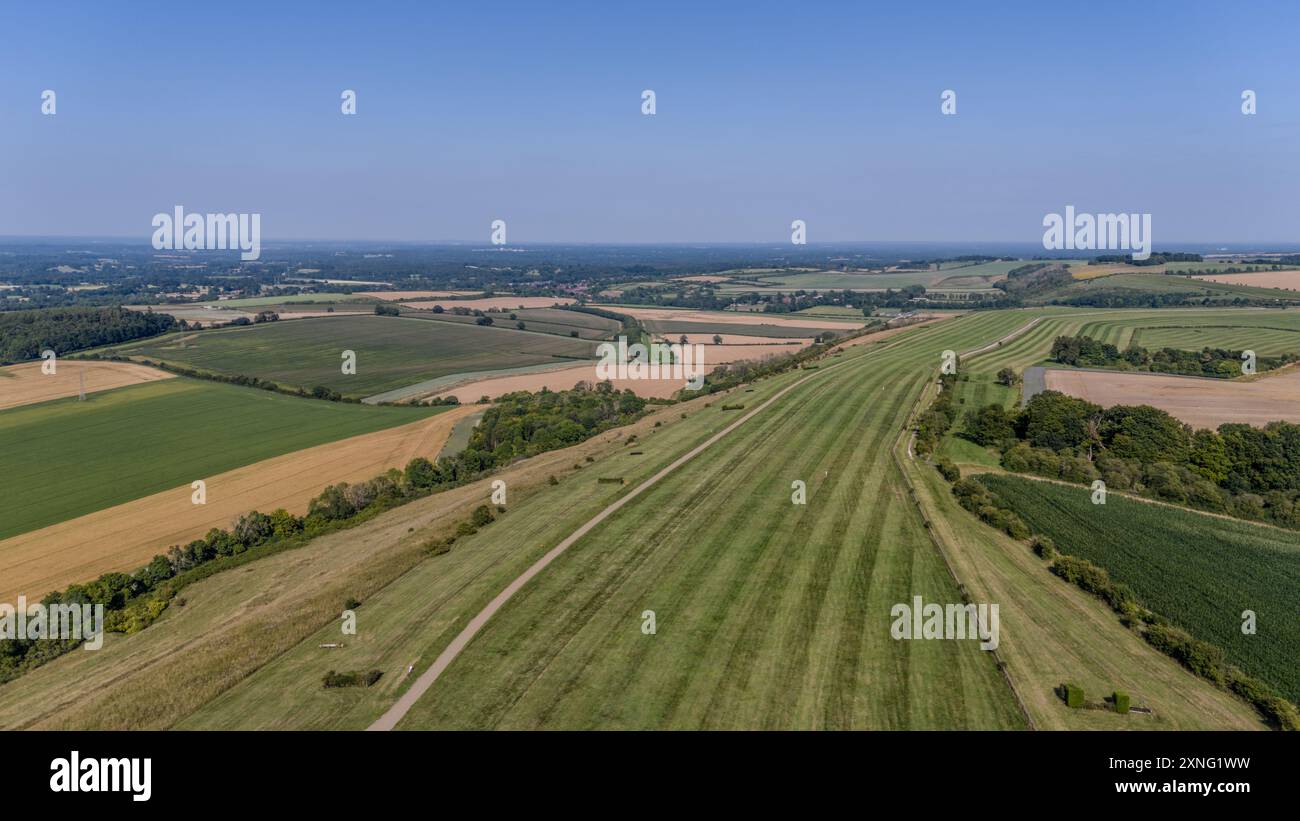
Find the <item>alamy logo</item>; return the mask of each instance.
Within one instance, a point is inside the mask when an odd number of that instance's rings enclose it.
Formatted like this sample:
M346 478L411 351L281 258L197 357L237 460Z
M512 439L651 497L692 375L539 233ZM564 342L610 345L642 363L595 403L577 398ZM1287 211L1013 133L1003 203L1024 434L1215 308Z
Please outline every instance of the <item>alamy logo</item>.
M51 792L123 792L132 794L134 802L145 802L151 798L151 759L125 758L81 758L79 751L73 750L68 758L56 758L52 760L50 767L53 774L50 779Z
M1119 214L1103 213L1095 214L1076 214L1074 205L1066 205L1065 214L1050 213L1045 216L1042 223L1046 230L1043 236L1043 247L1048 250L1130 250L1134 260L1145 260L1151 256L1151 213Z
M152 237L152 247L157 250L241 250L240 260L251 261L260 259L260 214L211 214L185 213L182 205L176 205L173 214L161 212L154 216L151 224L155 230Z
M912 604L900 603L891 607L891 616L894 620L891 626L891 636L896 640L927 639L979 639L981 650L996 650L1000 643L999 608L998 604L951 604L923 603L922 596L914 596Z
M16 607L7 603L0 603L0 639L11 640L48 641L65 640L84 641L87 650L97 650L103 646L104 626L104 606L100 604L57 603L48 605L40 604L28 605L25 596L19 596Z
M689 390L698 390L703 387L705 346L700 344L652 343L648 346L638 343L628 346L626 336L619 336L617 344L606 342L599 345L597 351L600 360L595 367L598 381L617 379L682 379Z

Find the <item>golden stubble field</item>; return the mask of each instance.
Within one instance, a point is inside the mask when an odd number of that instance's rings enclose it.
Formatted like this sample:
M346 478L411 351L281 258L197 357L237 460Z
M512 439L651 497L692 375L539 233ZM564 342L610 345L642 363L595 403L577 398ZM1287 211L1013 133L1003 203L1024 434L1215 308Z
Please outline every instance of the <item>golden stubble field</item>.
M435 459L458 419L480 409L467 405L413 423L302 450L205 478L207 504L193 505L190 485L179 487L0 541L0 601L12 601L20 594L35 602L45 593L113 571L131 572L174 544L184 544L203 535L211 528L229 528L240 515L256 509L267 513L279 507L298 514L305 513L310 500L330 484L368 480L393 467L401 468L415 455Z
M173 374L135 363L80 360L61 360L56 362L55 374L42 374L42 362L29 362L0 368L0 410L57 399L77 396L81 388L83 375L86 394L164 379L173 378Z
M1045 387L1078 397L1102 406L1146 404L1162 409L1196 428L1214 429L1228 421L1259 426L1278 420L1300 423L1300 369L1288 368L1250 381L1210 379L1147 373L1048 369L1045 373Z

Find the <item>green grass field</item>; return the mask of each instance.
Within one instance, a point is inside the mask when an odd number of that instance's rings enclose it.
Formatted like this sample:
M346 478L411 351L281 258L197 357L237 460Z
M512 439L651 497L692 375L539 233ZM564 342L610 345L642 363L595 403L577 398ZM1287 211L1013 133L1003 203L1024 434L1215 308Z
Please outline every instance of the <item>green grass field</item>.
M1224 648L1229 661L1276 687L1285 697L1300 703L1300 613L1296 606L1296 591L1300 589L1300 534L1151 504L1111 495L1104 506L1093 505L1088 487L1071 487L1005 475L987 475L979 477L1036 532L1049 536L1065 551L1105 567L1114 579L1132 586L1140 602L1199 638ZM1258 634L1242 634L1242 610L1254 610L1258 620Z
M114 352L140 359L148 359L228 374L242 374L271 380L283 385L310 388L321 384L349 397L360 398L454 373L487 371L592 358L595 344L586 340L459 323L364 315L316 318L172 335L116 347ZM356 374L347 376L341 372L341 353L347 349L356 353Z
M551 308L538 308L488 313L497 328L514 329L517 322L524 321L527 331L570 337L576 332L578 338L586 340L605 340L613 338L623 326L617 321L575 311ZM416 309L403 309L402 315L406 317L473 325L479 317L471 315L459 315L448 312L439 314L431 311ZM510 319L512 315L517 319Z
M199 380L176 378L87 395L87 400L64 399L0 411L0 452L5 454L5 469L0 472L0 498L5 499L6 514L0 522L1 539L173 488L241 466L297 450L414 421L445 408L379 408L301 398Z
M1129 344L1141 346L1151 350L1168 347L1186 350L1200 350L1207 347L1225 348L1231 350L1252 350L1262 357L1287 353L1300 353L1300 328L1272 328L1244 325L1173 325L1167 326L1153 325L1136 328L1129 340Z
M893 273L850 273L827 271L804 273L783 272L758 276L760 287L738 282L723 283L717 287L718 292L724 294L742 293L747 291L842 290L882 291L891 288L896 290L915 285L952 289L971 288L986 288L1009 271L1025 263L1018 261L1003 262L999 261L927 271L908 271Z

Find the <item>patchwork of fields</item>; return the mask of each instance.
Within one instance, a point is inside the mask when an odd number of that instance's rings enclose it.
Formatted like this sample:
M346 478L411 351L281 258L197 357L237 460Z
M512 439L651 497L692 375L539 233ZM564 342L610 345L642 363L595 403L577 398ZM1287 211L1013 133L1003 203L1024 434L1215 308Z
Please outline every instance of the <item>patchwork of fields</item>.
M1286 312L1047 310L982 312L865 338L822 361L817 370L789 372L728 393L675 406L638 425L635 450L620 429L571 450L533 458L517 467L532 477L501 518L439 557L421 554L417 546L434 520L443 528L487 496L486 482L414 502L304 551L251 563L237 585L224 573L186 589L194 604L86 659L75 653L0 689L0 724L13 725L362 728L375 720L482 607L540 556L608 505L737 418L722 403L755 407L796 382L780 399L600 523L514 595L407 714L398 728L1163 728L1260 726L1250 707L1188 674L1120 625L1102 603L1053 578L1030 552L959 509L934 469L908 459L902 430L933 382L943 351L986 351L962 364L959 403L1014 402L1015 391L992 382L997 369L1038 363L1058 334L1089 332L1108 341L1194 333L1205 339L1262 337L1283 346L1292 323ZM0 478L0 493L18 501L33 527L114 503L174 488L233 466L427 418L430 411L324 402L180 378L0 413L0 447L19 452L26 475ZM487 328L457 320L340 317L162 338L120 347L132 356L301 385L346 385L357 396L468 371L591 357L595 339L618 323L547 307L518 312L527 325L555 326L546 333ZM1002 604L1001 669L974 641L895 641L890 636L890 607L918 595L928 602L961 602L958 580L978 600ZM1219 546L1189 560L1205 580L1216 562L1233 564L1223 595L1260 594L1259 612L1275 613L1297 572L1293 551L1224 531ZM718 333L802 342L822 331L862 325L833 319L634 309L652 334ZM1142 717L1066 709L1051 691L1062 680L1080 680L1092 693L1123 688L1155 713ZM86 673L84 698L38 707L38 688L73 668ZM341 648L321 649L336 632L338 598L361 595L361 631ZM384 674L374 687L340 692L319 687L326 669L378 669ZM238 631L220 647L205 637L216 614L234 612ZM262 610L292 578L299 613ZM338 375L339 348L357 351L357 377ZM1272 650L1247 662L1276 672ZM806 504L792 503L795 480L806 483ZM656 632L641 632L645 611L655 611ZM1186 595L1209 595L1197 581Z
M431 408L377 408L299 398L253 389L180 377L91 394L83 401L68 399L10 409L0 413L0 452L6 453L6 469L0 472L0 493L7 511L0 523L0 540L202 479L243 465L317 445L412 422L437 411ZM3 546L0 542L0 565L3 569Z
M12 601L19 593L32 599L75 582L83 582L110 571L127 572L137 569L172 545L181 545L202 537L212 528L227 529L244 514L254 510L267 512L282 508L296 515L305 515L310 501L330 484L369 480L389 470L403 468L413 457L437 458L458 420L476 412L474 407L440 408L416 421L291 452L202 477L206 485L206 499L203 505L193 505L189 483L0 540L0 601Z

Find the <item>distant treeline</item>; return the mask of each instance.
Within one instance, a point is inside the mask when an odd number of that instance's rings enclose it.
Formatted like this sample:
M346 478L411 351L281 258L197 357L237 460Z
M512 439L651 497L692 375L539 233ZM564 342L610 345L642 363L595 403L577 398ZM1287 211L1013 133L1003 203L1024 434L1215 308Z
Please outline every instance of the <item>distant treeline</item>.
M1161 253L1152 253L1148 258L1140 260L1134 259L1132 254L1120 255L1101 255L1089 260L1089 265L1122 263L1141 267L1162 265L1168 262L1203 262L1203 257L1199 254L1180 252L1163 252Z
M1300 529L1300 425L1278 421L1261 428L1239 423L1225 423L1216 430L1193 429L1165 411L1146 405L1119 405L1106 408L1050 389L1036 395L1019 411L992 404L967 414L963 436L981 445L1000 449L1004 468L1085 485L1101 478L1108 489L1127 491L1202 510Z
M1242 375L1243 351L1207 347L1198 352L1168 347L1152 351L1140 346L1130 346L1121 352L1116 345L1101 342L1086 336L1060 336L1055 339L1050 354L1051 359L1062 364L1080 367L1114 368L1176 374L1229 378ZM1299 359L1294 353L1271 357L1256 357L1256 369L1260 372L1274 369Z
M107 307L71 307L9 312L0 312L0 364L9 364L39 358L44 350L53 350L58 356L98 346L119 343L157 335L172 329L175 325L174 318L165 314L129 310L119 306Z
M288 547L365 520L410 501L477 480L494 469L526 457L576 444L608 429L635 421L643 412L647 403L630 391L615 391L606 383L594 389L510 393L486 410L461 454L432 461L417 456L404 467L359 483L330 485L309 503L307 515L299 517L280 508L268 514L254 511L242 515L230 530L212 528L203 538L173 547L133 573L106 573L90 583L73 585L44 597L43 604L103 604L107 632L135 633L149 625L165 610L181 588L242 561ZM14 640L0 640L0 684L76 647L80 642ZM484 505L456 530L456 536L468 536L495 518ZM455 537L431 544L431 552L444 553Z

